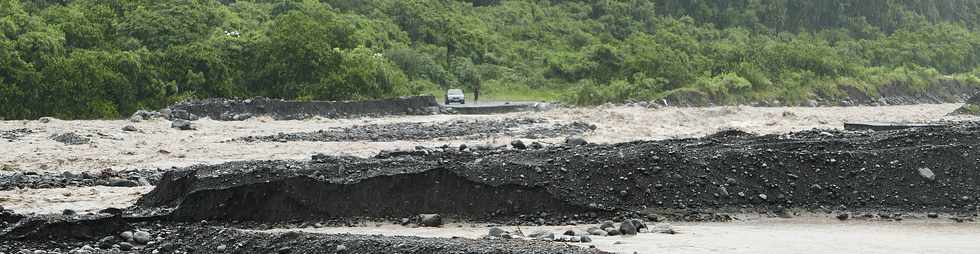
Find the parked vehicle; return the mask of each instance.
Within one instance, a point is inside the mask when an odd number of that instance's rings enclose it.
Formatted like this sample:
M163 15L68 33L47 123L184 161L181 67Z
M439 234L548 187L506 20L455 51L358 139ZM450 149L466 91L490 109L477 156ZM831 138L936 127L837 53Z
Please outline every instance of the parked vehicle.
M446 91L445 104L448 105L455 102L456 103L465 104L465 96L462 90L460 89L450 89Z

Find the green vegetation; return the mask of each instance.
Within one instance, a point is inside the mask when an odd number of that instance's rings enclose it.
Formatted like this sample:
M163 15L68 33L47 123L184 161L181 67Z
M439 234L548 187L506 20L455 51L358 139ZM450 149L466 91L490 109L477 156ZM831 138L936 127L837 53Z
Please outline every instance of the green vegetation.
M468 93L480 87L482 98L555 99L581 104L660 99L670 95L693 94L721 103L778 100L796 104L815 97L833 98L843 96L845 88L875 94L882 86L897 86L914 91L924 90L946 78L980 86L980 0L610 0L582 1L508 0L303 0L38 0L32 1L0 0L0 119L31 118L48 115L63 118L109 118L123 116L141 108L157 108L188 98L261 96L310 100L360 99L410 95L462 86Z

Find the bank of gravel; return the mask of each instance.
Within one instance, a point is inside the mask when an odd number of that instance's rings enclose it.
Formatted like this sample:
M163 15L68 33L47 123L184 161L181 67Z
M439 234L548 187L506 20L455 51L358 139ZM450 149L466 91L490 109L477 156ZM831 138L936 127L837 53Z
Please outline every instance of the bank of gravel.
M78 173L67 172L57 173L15 172L4 174L0 174L0 191L19 189L43 189L73 187L106 186L115 187L129 187L155 185L160 179L162 173L173 169L154 169L152 170L123 170L119 171L107 170L103 170L97 173L90 173L86 172Z
M90 246L87 253L102 253L106 250L135 248L144 254L155 251L218 252L336 253L340 249L352 253L392 250L401 253L584 253L591 250L550 243L500 240L478 240L256 232L226 227L305 227L314 223L334 225L384 219L403 222L424 213L438 213L450 218L474 221L507 221L521 225L563 225L600 222L610 218L620 221L641 218L649 221L678 220L723 220L726 216L714 213L749 210L770 212L775 216L792 216L790 211L833 212L839 218L899 219L909 214L952 214L957 221L975 221L980 187L979 156L973 152L980 143L980 124L961 123L942 128L918 128L873 132L828 131L818 130L760 136L731 129L701 138L634 142L604 145L563 145L532 149L477 149L446 146L385 153L372 158L319 155L304 161L242 161L213 165L202 165L165 172L157 187L130 209L109 209L96 215L26 216L3 212L3 245L8 251L35 250L65 252ZM151 231L153 242L127 243L120 231Z
M277 120L300 120L314 117L337 118L396 115L427 115L441 112L441 107L433 96L408 96L396 98L356 101L291 101L259 97L251 99L212 99L187 101L175 104L161 111L161 115L169 119L195 120L205 117L215 120L230 121L239 121L258 116L267 116Z
M980 128L975 124L960 124L941 129L913 129L879 132L807 131L776 135L757 136L736 131L728 131L697 139L634 142L608 145L560 146L536 150L461 151L454 147L412 151L372 158L322 156L313 161L246 161L196 167L166 173L158 186L139 201L139 208L166 210L170 219L192 221L204 219L273 221L332 218L354 216L385 218L400 218L422 213L443 213L474 219L517 217L529 220L559 217L589 217L613 213L639 216L665 211L721 211L743 209L801 209L813 211L925 211L975 214L980 185L979 157L974 151L980 143Z
M301 141L324 142L340 142L361 141L384 142L412 140L428 140L444 138L463 139L481 139L504 136L516 138L535 139L579 135L595 130L597 126L583 122L559 123L553 123L541 118L511 118L498 120L461 120L442 122L411 122L361 125L308 132L290 133L280 133L275 135L242 137L230 140L232 142L286 142Z
M117 229L115 233L100 232L92 238L37 240L0 240L0 253L18 253L23 250L50 253L407 253L473 253L604 253L595 250L562 244L542 241L488 240L484 239L399 237L375 235L321 234L293 232L278 233L260 232L215 226L198 223L191 224L175 223L131 223ZM145 240L133 239L134 232L142 232L149 237Z
M27 135L35 133L37 131L27 128L18 128L16 129L4 130L0 130L0 139L6 140L8 142L13 142L19 140L23 137Z

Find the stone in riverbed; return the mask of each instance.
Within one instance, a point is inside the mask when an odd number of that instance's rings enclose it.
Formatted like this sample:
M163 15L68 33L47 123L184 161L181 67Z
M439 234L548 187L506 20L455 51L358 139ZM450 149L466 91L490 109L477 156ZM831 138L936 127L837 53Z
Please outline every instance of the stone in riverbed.
M133 240L135 243L142 244L147 244L150 240L151 236L148 232L142 231L135 231L133 235Z
M514 149L523 150L527 149L527 146L520 140L513 140L510 144Z
M600 236L604 236L609 235L607 234L609 233L604 230L594 227L592 228L590 228L586 231L591 235Z
M579 136L571 136L566 138L565 143L568 146L580 146L587 145L588 143L585 139Z
M494 227L489 229L488 236L495 237L500 237L505 234L507 234L507 232L497 227Z
M171 124L171 127L180 130L196 130L196 129L190 121L177 119L178 120L174 120Z
M934 181L935 179L935 174L931 169L927 168L918 168L918 172L920 176L930 181Z
M627 221L620 224L619 231L624 235L636 235L637 233L637 229L631 222Z
M438 227L443 225L442 217L438 214L422 214L420 215L419 216L419 225L425 227Z

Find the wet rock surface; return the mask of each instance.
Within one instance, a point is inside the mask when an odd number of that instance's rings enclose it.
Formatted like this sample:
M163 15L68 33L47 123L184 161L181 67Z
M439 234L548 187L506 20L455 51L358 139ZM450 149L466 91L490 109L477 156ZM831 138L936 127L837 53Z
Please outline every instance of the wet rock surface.
M138 111L133 113L129 119L132 122L140 122L144 121L157 119L162 117L162 116L160 112L153 111L139 110Z
M196 128L193 123L189 121L180 119L176 119L171 123L171 127L175 129L182 130L195 130Z
M0 239L0 252L13 253L23 250L31 251L35 250L54 251L58 253L121 253L125 248L139 253L337 253L528 253L603 253L578 247L547 242L523 241L500 239L484 239L397 237L390 237L375 235L321 234L293 232L275 233L253 231L200 224L168 223L170 224L131 223L131 227L140 229L152 235L151 240L142 243L135 240L128 240L119 233L107 232L91 239L30 241L20 240Z
M9 240L92 240L107 234L113 234L126 228L128 225L121 216L109 214L99 214L73 215L51 215L31 216L25 217L11 224L0 232L0 239Z
M360 216L384 218L402 218L431 212L478 219L514 216L529 219L592 214L646 214L673 211L686 220L712 219L692 211L713 211L797 208L814 211L843 210L973 212L980 187L977 147L980 143L980 128L975 124L962 124L939 130L914 129L878 132L809 131L775 135L712 135L705 138L638 142L604 145L557 146L539 150L490 150L475 152L449 148L393 154L378 158L324 157L316 161L246 161L196 167L166 173L157 188L143 197L138 204L139 208L167 210L170 219L191 221L209 219L269 221ZM920 175L919 168L929 168L935 176L930 180Z
M438 113L441 109L439 104L433 96L412 96L377 100L353 101L290 101L265 98L259 98L239 100L235 99L211 99L182 102L171 106L165 110L168 119L196 120L203 117L208 117L215 120L230 121L240 121L256 116L268 116L276 120L300 120L313 117L340 118L368 116L401 115L424 115Z
M91 139L72 132L68 132L66 133L51 135L50 139L59 142L63 143L67 145L81 145L90 143Z
M230 141L251 142L279 142L302 141L325 142L361 141L371 141L384 142L404 140L427 140L441 138L452 138L475 139L497 136L505 136L534 139L555 137L569 135L579 135L596 129L596 125L580 122L564 123L550 123L545 119L523 118L500 120L453 121L438 123L420 123L416 122L385 124L374 124L330 129L313 132L291 133L283 133L267 136L253 136L238 138Z
M35 131L31 129L25 128L17 128L19 129L4 130L0 130L0 139L7 140L5 141L11 142L19 140L23 137L27 135L35 133Z

